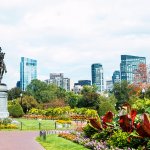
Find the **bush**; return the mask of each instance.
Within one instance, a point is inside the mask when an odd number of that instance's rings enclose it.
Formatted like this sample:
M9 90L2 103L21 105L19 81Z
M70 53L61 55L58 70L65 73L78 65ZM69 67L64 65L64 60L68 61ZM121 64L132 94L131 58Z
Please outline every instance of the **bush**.
M10 105L8 108L9 114L10 116L18 118L18 117L22 117L24 114L22 107L21 108L20 104L16 103L18 104Z
M150 149L150 140L149 140L146 147L148 149Z
M83 129L85 135L90 138L91 136L92 138L92 134L93 135L99 131L93 127L89 124L87 124Z
M131 139L130 137L129 147L131 147L135 149L147 149L145 148L149 149L150 149L150 142L148 143L149 138L133 137ZM146 146L147 147L145 147L145 146Z
M111 137L110 137L108 141L107 139L108 144L114 148L116 147L123 148L127 147L128 145L128 141L127 140L129 136L127 132L123 132L122 130L117 130L119 131L115 131Z
M105 128L107 129L103 129L100 133L95 133L92 137L93 139L105 141L105 140L109 140L108 139L111 135L113 133L113 129L109 128Z
M3 120L3 124L6 125L10 124L12 121L10 118L4 118Z

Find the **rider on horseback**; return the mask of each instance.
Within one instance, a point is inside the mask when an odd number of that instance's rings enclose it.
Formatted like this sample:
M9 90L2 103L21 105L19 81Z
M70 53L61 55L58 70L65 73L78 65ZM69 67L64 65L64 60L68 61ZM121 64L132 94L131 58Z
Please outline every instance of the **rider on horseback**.
M0 46L0 84L3 77L4 72L7 73L6 66L4 62L4 57L5 53L1 52L2 49L1 48Z

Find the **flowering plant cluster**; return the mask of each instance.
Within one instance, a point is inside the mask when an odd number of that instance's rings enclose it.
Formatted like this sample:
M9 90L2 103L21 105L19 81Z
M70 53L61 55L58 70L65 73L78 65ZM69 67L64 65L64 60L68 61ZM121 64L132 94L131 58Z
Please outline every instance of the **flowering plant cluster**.
M76 135L68 133L61 133L57 136L62 137L68 140L74 141L76 139Z
M72 133L62 133L57 136L62 137L68 140L70 140L74 142L84 146L90 149L95 150L108 150L108 147L106 143L101 141L94 140L83 136L79 134L79 135Z
M28 115L24 115L24 117L34 119L60 119L65 116L67 118L69 118L73 120L87 120L91 118L95 118L98 115L96 110L84 108L77 108L71 109L71 108L67 106L68 107L63 107L49 108L44 110L33 108L29 110Z
M17 129L18 128L17 125L13 124L6 124L8 125L1 124L0 127L0 129Z
M3 118L5 119L0 119L0 129L17 129L18 128L17 124L13 124L12 121L12 119L8 118Z
M62 124L71 124L71 121L67 120L58 120L55 122Z
M90 149L95 150L108 150L108 147L106 143L101 141L96 140L85 137L80 135L81 136L77 136L77 138L73 141L80 144Z

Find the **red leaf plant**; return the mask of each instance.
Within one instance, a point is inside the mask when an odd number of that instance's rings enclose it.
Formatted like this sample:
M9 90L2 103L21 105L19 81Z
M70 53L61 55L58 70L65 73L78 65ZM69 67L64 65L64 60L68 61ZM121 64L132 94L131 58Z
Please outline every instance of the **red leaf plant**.
M138 123L136 127L137 129L136 130L138 134L142 137L150 137L150 120L148 116L149 115L145 113L143 114L142 123Z
M102 126L100 120L101 119L96 118L92 118L90 119L89 120L91 125L95 128L99 130L103 129L102 128Z
M113 119L113 113L109 111L109 112L106 113L102 118L102 122L101 124L100 118L93 118L89 119L92 126L97 129L99 130L100 129L107 128L108 124L107 126L107 123L111 123Z
M102 118L102 120L103 128L107 128L108 124L107 126L107 123L111 123L113 119L113 113L109 111L109 112L106 113Z
M135 109L131 109L131 105L127 103L126 103L121 107L126 110L127 114L123 115L121 115L119 121L120 127L121 127L123 131L128 132L132 132L134 129L135 128L134 121L137 114L137 111Z

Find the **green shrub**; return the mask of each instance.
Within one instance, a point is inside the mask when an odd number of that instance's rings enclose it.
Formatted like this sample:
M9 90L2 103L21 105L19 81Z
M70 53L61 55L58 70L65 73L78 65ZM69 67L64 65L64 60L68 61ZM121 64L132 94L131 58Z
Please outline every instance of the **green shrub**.
M87 137L91 137L96 133L99 131L93 127L89 124L87 124L83 129L84 133Z
M113 147L116 148L114 147L124 148L128 146L128 141L127 140L129 136L127 132L123 132L123 131L119 129L120 130L115 131L111 137L110 137L108 141L107 139L108 144Z
M10 118L4 118L3 120L3 124L6 125L10 124L12 121Z
M133 138L130 138L129 145L129 147L131 147L135 149L139 149L139 150L143 148L144 149L148 148L146 149L150 149L150 142L148 140L150 139L148 138L135 137L131 137ZM144 147L146 146L146 148Z
M150 149L150 140L149 140L146 147L148 149Z
M9 114L10 116L18 118L18 117L22 117L24 113L22 107L21 108L20 104L16 103L18 104L10 105L8 108Z
M105 141L105 140L109 140L108 139L113 132L113 129L109 128L105 128L107 129L103 129L100 133L95 133L92 137L93 139Z

